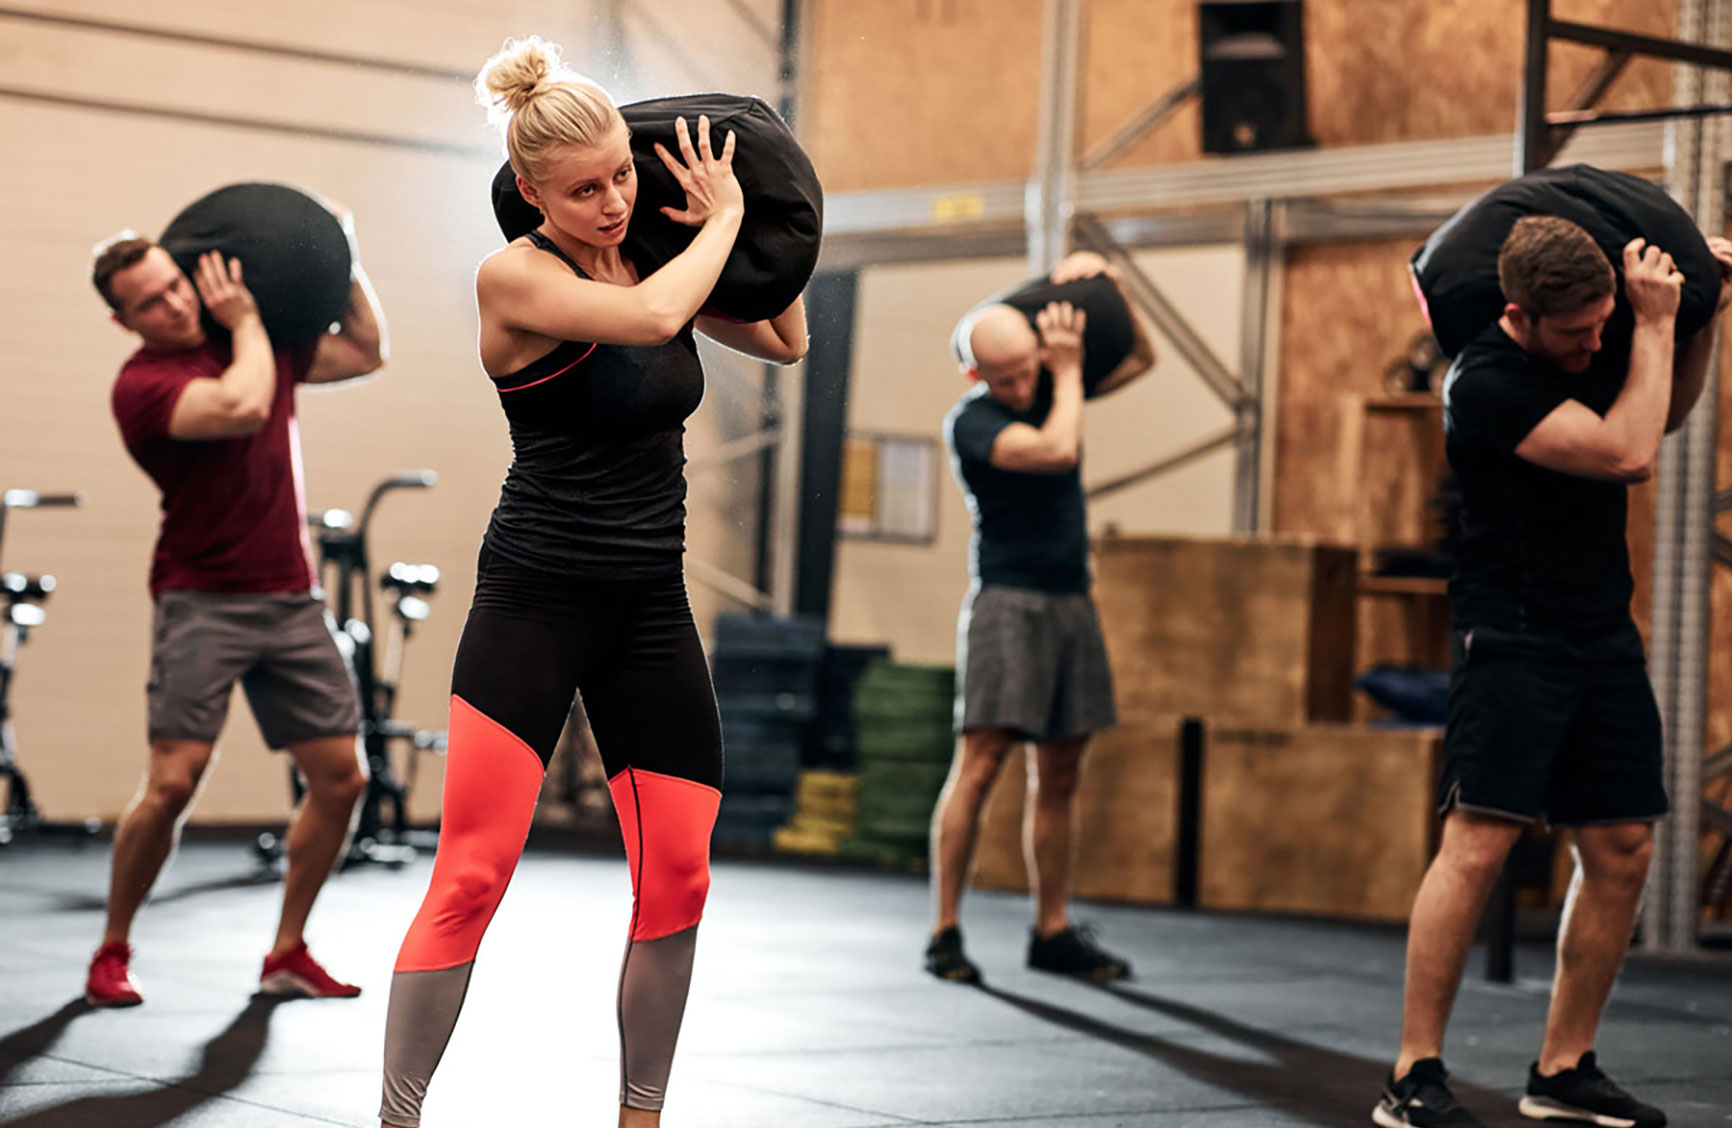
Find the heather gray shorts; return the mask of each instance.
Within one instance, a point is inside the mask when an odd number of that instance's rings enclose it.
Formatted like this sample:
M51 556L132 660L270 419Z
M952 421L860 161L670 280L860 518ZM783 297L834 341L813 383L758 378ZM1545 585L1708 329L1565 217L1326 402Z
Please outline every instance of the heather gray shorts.
M958 626L958 688L955 725L959 731L992 728L1010 729L1040 744L1086 735L1118 724L1111 673L1095 607L1089 594L1057 594L989 586L972 591L964 603Z
M333 635L333 624L322 601L309 592L232 595L187 591L165 591L156 599L150 676L147 688L149 738L214 742L224 725L235 681L241 683L266 744L274 750L304 740L355 734L359 724L359 702L354 682Z

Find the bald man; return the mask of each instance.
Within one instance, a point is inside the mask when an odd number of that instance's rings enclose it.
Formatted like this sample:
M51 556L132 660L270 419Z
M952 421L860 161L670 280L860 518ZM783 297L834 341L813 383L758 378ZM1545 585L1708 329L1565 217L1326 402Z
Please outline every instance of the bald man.
M1085 314L1065 302L1045 306L1031 326L1026 315L1007 305L984 305L964 327L972 387L946 417L943 434L975 524L970 556L971 585L958 624L957 754L934 816L931 850L937 921L926 954L926 970L945 980L978 983L980 971L964 954L958 918L984 801L1008 753L1022 742L1034 745L1026 847L1037 906L1027 962L1034 969L1104 981L1129 975L1127 962L1099 948L1085 929L1072 927L1068 914L1074 797L1082 758L1091 735L1117 723L1110 670L1090 589L1086 509L1080 474ZM1095 388L1096 395L1121 387L1153 367L1154 350L1139 323L1130 355ZM1099 256L1083 252L1063 259L1050 277L1058 285L1111 272Z

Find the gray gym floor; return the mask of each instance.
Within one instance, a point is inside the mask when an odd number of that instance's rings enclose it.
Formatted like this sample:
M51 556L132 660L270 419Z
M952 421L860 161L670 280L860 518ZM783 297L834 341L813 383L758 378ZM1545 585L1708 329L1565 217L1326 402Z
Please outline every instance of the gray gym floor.
M1397 931L1247 917L1081 906L1078 915L1136 963L1136 982L1111 991L1028 972L1020 966L1027 910L1019 897L975 893L967 906L966 937L990 979L984 991L938 983L918 970L928 902L921 879L826 868L718 862L665 1123L670 1128L873 1128L894 1125L1160 1128L1366 1124L1397 1034L1402 944ZM139 921L135 967L149 1000L131 1011L89 1012L80 999L85 963L100 931L107 845L27 842L0 851L0 1123L33 1128L282 1127L376 1124L381 1036L392 957L427 881L428 860L400 872L365 870L336 876L313 916L313 950L337 974L365 985L360 1000L269 1003L250 998L274 921L278 887L253 881L244 845L210 841L187 844ZM527 855L483 945L465 1012L428 1099L426 1126L613 1125L617 1083L613 988L628 912L628 879L619 859L538 849ZM1732 966L1725 956L1684 965L1634 960L1612 1004L1600 1048L1603 1064L1640 1096L1667 1109L1678 1128L1732 1125ZM1550 958L1539 944L1520 951L1518 985L1496 988L1471 974L1457 1007L1449 1053L1459 1095L1491 1125L1523 1124L1512 1106L1541 1031Z

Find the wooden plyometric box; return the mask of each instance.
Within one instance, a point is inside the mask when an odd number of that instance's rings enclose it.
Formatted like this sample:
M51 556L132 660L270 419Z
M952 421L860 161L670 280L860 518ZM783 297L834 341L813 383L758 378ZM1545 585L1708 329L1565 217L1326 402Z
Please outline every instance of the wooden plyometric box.
M1095 591L1121 710L1127 714L1225 716L1278 725L1351 718L1356 624L1356 555L1353 549L1305 541L1261 538L1176 538L1107 536L1096 542Z
M1405 920L1436 845L1435 795L1442 754L1442 729L1379 729L1339 724L1270 729L1233 721L1210 721L1205 725L1199 886L1201 905L1212 908L1282 912L1392 921Z
M1073 857L1073 895L1080 898L1146 904L1167 904L1173 902L1178 794L1180 718L1128 718L1120 726L1097 735L1086 752L1077 796L1075 849ZM1009 756L986 804L977 843L974 885L983 888L1024 892L1030 885L1023 852L1023 825L1027 795L1027 752L1019 749Z

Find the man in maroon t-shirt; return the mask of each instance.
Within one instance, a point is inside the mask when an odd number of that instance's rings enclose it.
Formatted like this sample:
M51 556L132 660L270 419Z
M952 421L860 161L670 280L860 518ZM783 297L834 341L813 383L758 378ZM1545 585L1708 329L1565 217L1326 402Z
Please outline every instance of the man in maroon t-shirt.
M160 246L128 234L99 248L92 277L117 323L141 337L141 347L124 365L114 385L111 403L127 449L162 492L162 522L149 578L155 609L148 699L150 761L142 787L117 825L105 936L90 966L85 995L95 1006L131 1006L143 1000L129 967L132 920L173 849L181 820L213 756L235 682L240 681L268 745L291 753L308 787L288 833L282 916L261 975L261 992L322 997L357 995L360 989L335 980L308 954L302 933L311 907L340 850L367 776L357 751L358 699L315 587L307 534L294 400L296 384L345 381L372 372L384 362L382 317L357 257L349 302L337 331L301 348L274 348L236 261L207 253L190 280ZM201 309L229 332L227 342L206 337Z

